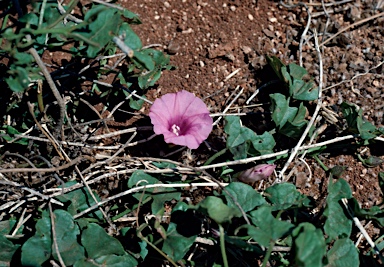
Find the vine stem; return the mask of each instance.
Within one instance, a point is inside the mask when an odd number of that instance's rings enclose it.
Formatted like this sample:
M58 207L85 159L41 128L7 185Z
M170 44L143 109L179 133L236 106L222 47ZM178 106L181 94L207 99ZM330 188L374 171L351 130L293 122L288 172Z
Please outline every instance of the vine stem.
M271 241L266 254L263 261L262 266L262 267L266 267L272 252L274 247L275 242L273 241Z
M220 245L221 251L223 262L224 267L229 267L226 253L225 246L225 242L224 229L222 225L220 224L219 223L220 237Z

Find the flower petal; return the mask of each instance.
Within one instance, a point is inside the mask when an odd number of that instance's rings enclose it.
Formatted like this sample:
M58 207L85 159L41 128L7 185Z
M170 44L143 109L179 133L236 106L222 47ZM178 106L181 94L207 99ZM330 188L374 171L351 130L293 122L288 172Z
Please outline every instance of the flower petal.
M213 121L206 106L203 101L192 94L184 90L174 94L167 94L156 100L152 106L149 115L154 126L154 132L157 134L163 134L165 142L186 146L193 149L198 147L209 135L212 129L212 125ZM172 130L175 125L181 130L176 133Z

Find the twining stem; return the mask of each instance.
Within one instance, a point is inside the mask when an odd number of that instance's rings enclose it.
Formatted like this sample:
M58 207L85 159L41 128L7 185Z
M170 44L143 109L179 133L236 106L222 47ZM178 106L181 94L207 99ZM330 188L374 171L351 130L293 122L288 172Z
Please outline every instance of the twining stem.
M219 224L220 236L220 245L221 251L223 262L224 267L228 267L229 266L228 263L225 247L225 237L223 225Z
M319 156L315 155L313 156L318 163L324 170L325 171L327 172L329 169L318 157Z
M227 150L227 148L225 148L220 151L211 156L204 164L204 166L211 164L214 160L224 154L225 154L225 153Z
M144 241L154 249L161 255L170 262L173 266L178 267L178 265L170 258L161 250L158 248L153 244L145 237L143 236L141 232L147 226L146 223L143 227L143 225L138 228L137 236Z
M276 241L271 240L270 244L269 245L268 249L265 255L262 265L262 267L266 267L272 252L274 248L275 242Z
M37 91L37 98L38 108L41 114L42 113L44 112L44 106L43 95L42 91L43 83L41 79L40 78L37 82L38 86Z

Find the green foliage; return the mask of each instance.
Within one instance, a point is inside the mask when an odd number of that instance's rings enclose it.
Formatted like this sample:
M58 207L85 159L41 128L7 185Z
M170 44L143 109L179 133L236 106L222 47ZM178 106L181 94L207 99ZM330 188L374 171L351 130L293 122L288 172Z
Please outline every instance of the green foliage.
M340 267L347 266L352 267L356 267L360 266L358 251L355 246L353 242L349 239L347 238L337 239L336 241L328 252L327 254L328 262L329 266Z
M352 197L352 192L347 182L341 178L335 182L330 181L328 187L328 195L326 201L327 204L325 209L324 214L327 218L324 227L324 232L328 235L330 239L335 240L339 238L345 237L349 237L351 233L352 229L352 223L351 219L347 216L341 203L340 202L343 197L348 199Z
M234 156L234 159L241 159L246 158L248 154L255 155L260 155L265 154L272 153L272 150L276 143L273 137L270 133L266 132L262 135L256 135L256 133L250 129L241 125L239 117L235 116L227 116L226 119L227 123L224 129L228 136L227 143L227 147L231 152ZM252 149L256 151L254 153Z
M186 237L178 233L176 229L177 225L174 223L170 223L167 230L167 237L164 242L162 249L167 255L171 257L174 261L178 261L182 259L188 251L195 241L197 235L189 236L191 237Z
M77 237L80 232L78 227L70 214L63 210L55 210L54 212L55 228L57 244L61 257L66 265L73 265L76 261L84 258L84 248L77 243ZM47 212L43 212L43 217L36 224L36 231L35 235L26 241L22 247L22 261L23 265L32 266L39 266L50 258L51 253L56 260L58 259L56 249L52 249L51 223L50 218Z
M303 78L308 74L305 69L293 63L291 63L287 66L282 63L277 57L273 56L271 57L267 56L267 60L270 65L280 80L285 82L289 89L289 96L297 100L309 101L314 100L318 98L319 88L315 86L312 80L308 81L304 81Z
M289 106L290 98L286 99L284 95L278 93L274 94L271 94L270 97L272 101L271 109L272 113L272 118L278 128L280 133L292 138L297 138L301 136L301 134L307 123L305 119L306 111L307 111L303 104L301 103L299 108Z
M46 266L51 259L57 262L59 253L66 266L86 267L91 266L127 266L148 265L146 259L161 255L171 262L186 261L190 256L189 252L202 233L194 233L190 236L183 235L179 227L184 226L184 221L176 223L172 221L176 211L185 213L192 212L199 224L198 230L220 228L220 238L207 231L202 232L204 238L213 242L212 247L219 246L230 255L246 255L251 251L254 262L267 262L272 257L277 266L359 266L361 259L370 256L356 249L352 240L352 219L341 204L341 199L348 198L353 216L372 221L381 227L384 227L384 213L381 206L374 206L369 209L362 209L353 197L348 183L342 179L329 181L325 210L315 222L309 211L311 204L310 198L300 193L294 185L289 183L275 184L260 193L250 186L239 182L230 183L226 188L207 197L194 206L184 196L188 194L177 188L157 186L134 191L137 186L162 185L181 179L181 174L170 173L152 176L139 169L130 176L127 184L133 195L120 202L115 199L112 208L104 210L113 219L150 214L144 223L140 216L137 220L137 230L133 223L118 229L122 234L116 237L113 231L107 230L103 214L97 208L77 219L72 217L97 204L89 192L82 188L54 197L66 205L61 209L55 209L52 216L47 209L40 211L38 218L26 227L20 226L16 232L20 239L11 236L20 218L11 218L0 222L0 265L8 266L20 260L23 266ZM35 93L34 81L42 78L28 49L35 48L39 53L56 51L67 45L72 57L91 58L114 55L117 50L116 40L120 41L134 53L126 57L123 68L115 73L119 84L126 87L123 94L115 87L106 91L101 86L93 85L93 92L100 93L100 98L108 96L126 97L130 95L129 106L134 110L140 110L145 100L132 97L126 89L136 86L144 90L154 85L161 75L161 71L171 69L168 56L157 50L145 48L131 25L140 23L139 16L125 9L119 9L96 4L89 5L81 18L81 22L70 21L63 23L64 16L60 13L56 2L47 2L44 9L41 1L33 1L26 14L17 21L10 21L7 14L2 21L2 47L0 53L8 56L10 60L3 78L12 91L21 95L28 87L31 98ZM259 134L242 124L239 117L227 116L224 130L227 136L226 148L217 154L222 157L228 149L236 160L272 153L276 150L276 141L282 138L298 139L307 125L306 114L306 101L316 100L319 92L305 69L293 63L285 65L276 57L266 57L269 63L285 87L278 93L270 94L271 103L270 107L271 117L276 128ZM362 110L351 104L343 103L341 107L351 133L358 134L366 141L384 133L384 128L377 129L363 118ZM2 139L9 142L21 133L21 129L7 125L2 127ZM103 57L95 71L97 78L109 72L104 68L109 61ZM160 162L151 162L158 169L176 168L175 164ZM380 159L370 158L363 162L371 167L381 164ZM164 208L166 204L172 207L171 222ZM278 253L272 252L275 245L289 248ZM384 191L384 173L379 173L380 188ZM226 166L218 171L223 175L234 171ZM25 145L29 143L27 139L19 138L15 143ZM380 238L377 242L380 250L384 248L384 243ZM134 253L130 251L127 245L137 245ZM65 184L65 189L77 183L73 181ZM18 102L8 103L10 109L17 106ZM70 5L65 7L69 14L74 7ZM22 130L31 127L21 123ZM100 202L100 197L94 192L95 199ZM52 226L56 236L54 244ZM189 175L188 181L196 177Z
M248 234L257 242L261 245L266 247L269 246L270 242L274 243L288 233L292 229L294 225L289 222L280 220L276 218L272 215L272 207L267 206L263 206L250 213L253 224L257 227L251 226L247 226Z
M81 245L77 243L77 239L80 232L78 225L74 221L72 216L67 212L63 210L54 210L54 216L55 226L57 245L61 256L63 260L66 265L73 265L76 261L84 258L84 249ZM52 250L53 257L57 260L58 258L56 250Z
M10 136L17 134L21 134L20 133L18 130L11 126L7 125L3 125L3 127L2 127L6 132L7 134L2 136L3 139L4 137L4 140L9 141L14 140L12 139L15 139ZM27 145L28 144L28 140L24 138L20 138L22 139L16 141L15 143L23 145Z
M238 208L234 201L235 200L242 208L246 212L253 210L256 207L266 204L265 199L256 191L250 186L246 184L238 182L231 182L225 189L222 193L225 197L229 207ZM229 197L228 193L231 195Z
M21 249L22 251L21 257L21 261L24 266L40 266L46 261L50 258L52 251L51 223L50 218L48 212L43 212L43 217L37 221L36 226L35 224L36 231L35 235L30 238L23 244Z
M5 237L4 235L0 234L0 260L1 258L0 265L3 266L10 266L10 263L16 250L21 246L17 244L14 244Z
M284 66L280 69L283 75L286 82L288 82L290 95L295 99L309 101L317 99L319 92L319 88L315 86L312 81L306 82L303 79L304 76L307 75L307 71L303 68L291 62L288 66Z
M208 196L195 207L197 210L205 214L214 220L217 224L222 224L226 222L230 222L233 217L240 217L241 213L239 209L226 205L220 198L213 196Z
M170 201L173 199L179 200L181 196L180 192L175 191L175 189L171 188L157 187L159 188L150 188L146 189L141 193L136 193L132 195L137 199L144 201L148 198L149 199L153 199L152 206L152 213L157 214L161 210L162 210L166 201ZM163 184L159 180L147 174L140 170L133 173L128 182L128 188L132 188L136 186L143 186L153 184Z
M90 223L83 231L81 237L81 242L85 248L88 258L95 259L103 256L112 255L112 254L121 256L125 254L125 251L120 242L116 239L108 235L102 227L94 223ZM94 241L97 240L97 242ZM108 244L108 246L105 245Z
M295 266L316 267L323 267L322 260L326 251L326 246L324 237L322 231L313 225L309 223L302 223L296 227L293 231L292 235L294 239L294 246L296 251L295 256Z
M285 210L290 208L294 208L306 206L310 206L310 201L307 196L303 195L297 191L296 187L292 184L288 183L280 183L272 186L266 189L265 191L267 199L270 201L273 207L273 210Z
M364 119L362 114L363 110L362 109L358 109L355 105L349 103L343 102L341 105L341 110L342 108L343 115L347 122L349 129L350 132L355 133L353 134L359 133L362 139L367 140L377 137L379 133L375 126L371 123L367 121Z
M96 203L88 191L84 188L81 188L76 190L66 193L68 194L57 196L57 199L63 203L70 202L70 204L68 207L67 211L72 215L74 215L80 212L85 210L90 207L96 204ZM103 220L102 213L98 210L91 213L90 216L91 217L99 220ZM64 186L64 188L72 185L77 183L74 181L70 182L67 182ZM95 197L99 202L101 200L100 199L97 194L94 193Z
M4 67L8 68L3 78L11 91L22 94L29 87L29 94L34 100L36 93L36 81L46 79L40 75L41 70L37 67L34 57L29 53L30 49L35 49L41 56L43 52L50 53L62 50L70 56L70 61L79 62L78 58L98 58L100 65L92 67L92 71L99 77L115 72L123 88L116 82L111 89L92 84L92 90L101 98L108 96L121 97L123 91L126 95L132 84L144 90L154 85L160 77L163 70L173 68L169 64L169 57L162 52L148 48L143 48L141 40L133 30L130 25L142 23L137 15L123 8L116 8L98 4L89 4L83 11L83 16L76 15L76 22L60 13L58 2L34 1L27 7L28 13L23 15L19 20L10 20L7 15L2 22L3 33L1 39L4 44L1 48L0 54L9 58L9 62ZM123 62L123 67L112 70L106 68L109 59L99 59L105 56L112 56L116 55L117 47L125 52L131 51ZM130 107L134 110L140 110L144 101L135 97L129 100ZM3 105L7 105L9 111L17 105L9 98L4 101ZM76 87L81 87L81 80L79 75L71 73L71 78L78 83ZM64 7L69 15L76 5L72 2ZM44 102L48 97L49 93L48 89L44 94ZM145 91L138 91L136 95L144 95ZM22 139L17 141L22 144L27 145ZM90 77L82 76L82 78L91 79ZM66 66L61 66L64 71Z

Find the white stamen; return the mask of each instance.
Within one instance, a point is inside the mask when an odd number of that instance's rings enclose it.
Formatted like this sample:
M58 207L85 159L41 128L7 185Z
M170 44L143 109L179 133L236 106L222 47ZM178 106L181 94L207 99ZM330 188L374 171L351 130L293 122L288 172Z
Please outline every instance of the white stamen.
M180 127L175 124L173 124L171 128L173 133L177 136L179 136L180 128Z

